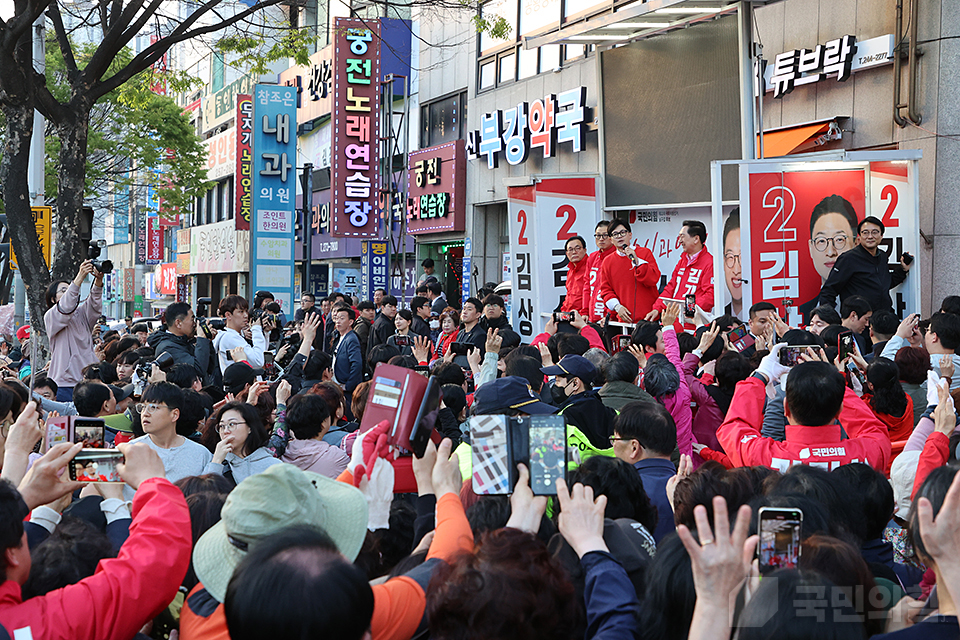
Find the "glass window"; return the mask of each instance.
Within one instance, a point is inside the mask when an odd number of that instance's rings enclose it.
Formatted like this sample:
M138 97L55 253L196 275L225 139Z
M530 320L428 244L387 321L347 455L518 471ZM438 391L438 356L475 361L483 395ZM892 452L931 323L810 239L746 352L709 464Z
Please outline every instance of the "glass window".
M561 63L560 58L561 53L560 51L561 45L546 45L540 48L540 72L545 73L550 72L559 67Z
M611 5L610 0L565 0L564 5L564 19L567 20L585 15Z
M463 92L434 102L424 106L422 112L421 146L425 148L453 141L461 137L463 133L463 107L467 93Z
M526 50L521 46L519 50L519 79L530 78L538 73L538 49L534 49Z
M508 54L500 56L499 60L498 83L505 83L516 79L516 54L512 52Z
M545 30L550 27L555 27L559 25L561 4L560 0L521 0L520 11L520 32L521 36L530 35Z
M481 11L482 17L493 25L499 17L505 18L510 24L510 30L505 39L493 38L486 30L480 34L480 48L483 53L516 41L517 33L518 0L491 0L482 6Z
M569 60L574 59L585 55L585 46L581 45L564 45L564 55L563 60Z
M494 87L496 81L495 70L496 61L492 59L480 65L479 84L479 89L482 90Z
M225 66L224 55L216 51L213 56L212 67L212 91L216 92L221 90L224 86Z

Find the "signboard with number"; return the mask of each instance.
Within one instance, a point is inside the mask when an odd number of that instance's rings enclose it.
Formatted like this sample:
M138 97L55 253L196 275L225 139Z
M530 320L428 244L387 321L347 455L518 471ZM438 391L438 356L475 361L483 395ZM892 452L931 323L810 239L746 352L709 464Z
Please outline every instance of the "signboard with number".
M41 206L37 207L31 207L31 213L36 231L40 244L41 252L48 267L51 263L51 239L52 217L52 208L47 206ZM9 261L11 269L18 269L16 258L12 241L10 247L10 256Z
M253 290L270 290L286 314L293 314L294 280L294 265L296 174L296 89L292 87L269 85L256 85L253 98L254 104L253 218L251 222L251 285Z
M536 217L536 195L534 186L508 187L508 211L512 274L511 295L512 305L510 323L519 334L523 342L528 343L539 333L539 298L537 294L539 278L535 277L536 242L533 238L533 221ZM467 259L465 246L465 264Z
M334 53L333 131L331 169L332 211L332 236L369 238L376 237L378 233L376 210L379 194L379 148L378 137L380 110L380 22L336 17Z

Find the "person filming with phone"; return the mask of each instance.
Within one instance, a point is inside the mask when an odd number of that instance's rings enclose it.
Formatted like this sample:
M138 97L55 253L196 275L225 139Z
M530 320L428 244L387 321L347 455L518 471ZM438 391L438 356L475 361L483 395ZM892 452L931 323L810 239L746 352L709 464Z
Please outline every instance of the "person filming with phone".
M47 289L45 295L47 311L43 317L49 341L51 357L48 376L58 384L57 400L65 403L71 400L74 386L83 379L82 370L88 365L99 361L94 349L92 331L102 313L103 274L94 268L93 261L88 259L82 262L72 283L62 280L54 281ZM88 297L81 303L79 299L83 282L91 273L94 278Z

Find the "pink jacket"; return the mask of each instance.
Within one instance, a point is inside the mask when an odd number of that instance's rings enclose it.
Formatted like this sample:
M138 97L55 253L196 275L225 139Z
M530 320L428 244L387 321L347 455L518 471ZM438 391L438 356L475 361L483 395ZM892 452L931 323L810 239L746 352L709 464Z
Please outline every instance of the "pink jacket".
M44 316L44 321L49 340L51 357L48 375L61 387L72 388L82 380L82 368L99 360L94 351L91 332L102 311L102 287L92 286L89 295L83 303L79 303L80 287L72 282L58 303L49 309Z
M289 441L284 454L281 459L305 471L309 471L335 479L341 473L346 470L350 457L341 449L323 441L311 440L294 440Z
M692 456L693 452L692 446L693 440L692 426L691 393L683 371L678 340L677 339L675 329L672 325L663 329L663 337L665 348L665 355L678 371L680 380L679 389L673 394L663 397L661 400L675 421L677 429L677 443L680 454Z
M683 358L681 376L686 380L692 399L697 408L692 420L692 434L697 443L702 444L715 451L720 451L720 445L716 433L725 416L715 401L706 390L706 386L694 376L700 363L697 354L689 353Z

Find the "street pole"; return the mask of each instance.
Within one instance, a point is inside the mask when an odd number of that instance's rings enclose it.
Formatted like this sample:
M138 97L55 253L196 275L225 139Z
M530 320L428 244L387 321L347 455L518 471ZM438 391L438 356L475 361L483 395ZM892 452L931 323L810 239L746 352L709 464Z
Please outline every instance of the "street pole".
M303 171L303 196L302 200L303 216L303 234L305 267L304 272L304 282L301 288L301 293L306 292L313 294L311 282L312 242L312 207L313 201L312 197L313 185L312 177L313 171L313 167L312 163L305 163Z

